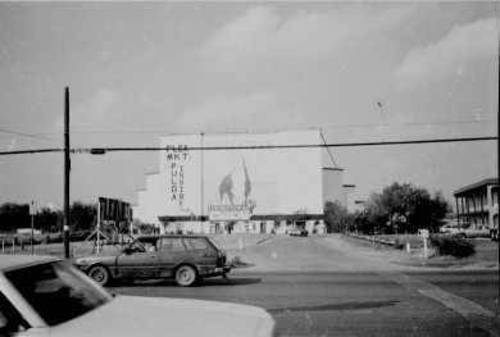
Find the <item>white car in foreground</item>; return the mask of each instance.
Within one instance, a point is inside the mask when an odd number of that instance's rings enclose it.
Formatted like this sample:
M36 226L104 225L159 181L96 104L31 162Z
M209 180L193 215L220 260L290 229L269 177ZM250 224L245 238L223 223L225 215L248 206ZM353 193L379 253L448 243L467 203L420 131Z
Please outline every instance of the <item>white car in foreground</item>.
M160 298L149 298L130 296L112 296L88 277L66 262L50 257L18 256L5 256L0 256L0 336L35 336L39 337L78 336L94 337L103 336L111 337L150 336L273 336L274 320L265 310L257 307L229 303L182 299Z

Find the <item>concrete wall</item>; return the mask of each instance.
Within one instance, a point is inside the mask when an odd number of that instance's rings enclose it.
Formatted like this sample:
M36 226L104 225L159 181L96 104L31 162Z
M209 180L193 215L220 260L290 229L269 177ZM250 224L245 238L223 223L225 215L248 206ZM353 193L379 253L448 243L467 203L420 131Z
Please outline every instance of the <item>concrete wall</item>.
M322 188L323 202L332 201L330 202L339 201L343 206L347 207L347 200L345 191L343 187L343 171L338 169L324 168L322 171L322 179L323 183Z

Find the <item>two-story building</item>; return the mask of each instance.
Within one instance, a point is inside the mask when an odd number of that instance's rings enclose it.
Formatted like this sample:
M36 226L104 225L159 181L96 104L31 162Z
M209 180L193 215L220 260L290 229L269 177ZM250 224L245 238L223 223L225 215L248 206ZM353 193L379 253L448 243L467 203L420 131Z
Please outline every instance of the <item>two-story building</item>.
M454 192L456 207L457 218L459 225L463 226L468 225L475 229L488 229L498 231L498 178L488 178L463 187Z

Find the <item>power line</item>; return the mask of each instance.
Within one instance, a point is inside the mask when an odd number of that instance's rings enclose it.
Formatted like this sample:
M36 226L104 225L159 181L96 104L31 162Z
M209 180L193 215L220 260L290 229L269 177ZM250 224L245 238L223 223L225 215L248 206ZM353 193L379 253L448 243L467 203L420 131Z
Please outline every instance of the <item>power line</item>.
M484 137L445 138L439 139L405 140L397 141L361 142L332 143L324 144L306 144L260 145L226 146L202 146L184 147L184 150L191 151L237 150L253 150L276 149L325 148L334 147L355 147L378 146L385 146L438 143L467 142L498 140L498 136L486 136ZM133 152L162 151L176 149L176 145L171 147L104 147L82 148L75 148L71 149L71 153L79 153L102 154L109 152ZM0 152L0 155L13 155L43 153L58 152L63 152L64 148L50 148L46 149L36 149L9 151Z
M321 126L324 128L365 128L388 127L394 127L417 126L424 126L431 127L429 126L452 125L477 124L484 123L489 123L496 120L492 118L486 119L462 120L439 121L427 122L416 122L396 123L384 124L386 123L356 124L325 124Z
M0 155L14 155L29 154L46 153L50 153L61 152L65 149L59 148L46 148L44 149L36 149L20 150L6 151L2 151L1 150Z
M2 133L19 136L29 138L47 141L50 141L54 139L54 138L41 135L27 133L14 130L7 129L3 128L0 128L0 133Z
M440 143L461 142L483 141L490 140L496 140L499 138L495 136L491 136L489 137L454 138L442 139L410 140L402 141L391 141L369 142L334 143L324 144L301 144L279 145L263 145L241 146L220 146L198 147L187 147L186 150L196 151L203 150L252 150L275 149L309 148L326 147L350 147L373 146L403 145L412 144ZM109 147L107 148L98 148L108 152L133 151L159 151L169 149L165 147ZM93 149L76 149L77 152L91 152Z

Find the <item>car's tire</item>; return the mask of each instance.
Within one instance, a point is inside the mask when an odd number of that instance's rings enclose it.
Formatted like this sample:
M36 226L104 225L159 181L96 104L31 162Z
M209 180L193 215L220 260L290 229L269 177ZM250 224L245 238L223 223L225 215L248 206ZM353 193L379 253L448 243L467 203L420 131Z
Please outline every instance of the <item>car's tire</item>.
M100 285L103 286L108 285L111 280L111 276L109 271L105 266L101 265L96 265L91 267L90 267L88 271L87 270L87 275Z
M175 279L176 283L180 286L187 287L191 286L195 284L198 278L197 272L195 268L190 265L180 265L176 270L175 275Z

